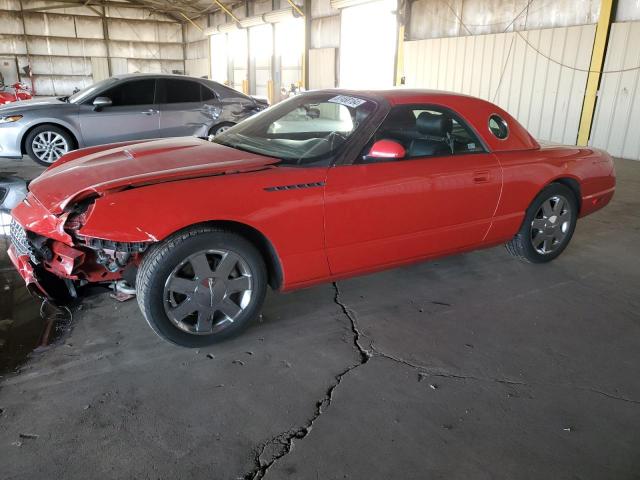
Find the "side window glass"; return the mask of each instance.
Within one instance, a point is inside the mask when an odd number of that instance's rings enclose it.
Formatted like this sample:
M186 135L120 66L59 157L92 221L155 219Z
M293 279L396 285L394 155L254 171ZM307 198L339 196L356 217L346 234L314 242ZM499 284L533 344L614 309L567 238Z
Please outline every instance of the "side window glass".
M201 101L205 102L213 100L215 100L215 95L213 91L201 84L200 85L200 89Z
M405 159L434 156L445 156L485 151L481 143L471 129L453 113L440 108L426 106L399 106L392 109L376 134L375 140L389 139L400 143L406 151Z
M105 96L110 98L112 102L112 106L125 106L146 105L154 103L154 99L155 79L144 79L125 82L114 87L100 94L99 96Z
M200 102L200 98L201 94L200 89L200 83L185 80L175 79L163 79L164 90L164 103L183 103Z
M506 139L509 133L508 126L506 122L503 118L496 114L490 116L489 121L489 129L493 135L499 139Z

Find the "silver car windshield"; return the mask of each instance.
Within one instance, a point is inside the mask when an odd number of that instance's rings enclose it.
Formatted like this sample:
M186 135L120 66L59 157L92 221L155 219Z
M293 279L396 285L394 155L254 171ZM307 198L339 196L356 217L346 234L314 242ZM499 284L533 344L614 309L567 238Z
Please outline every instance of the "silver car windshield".
M83 89L68 97L68 103L82 103L85 99L89 98L96 93L103 90L107 87L113 85L119 81L115 78L108 78Z
M296 96L283 102L235 126L216 137L214 142L242 150L278 158L288 164L308 164L325 161L332 158L342 146L355 134L366 119L376 110L377 106L372 100L333 93Z

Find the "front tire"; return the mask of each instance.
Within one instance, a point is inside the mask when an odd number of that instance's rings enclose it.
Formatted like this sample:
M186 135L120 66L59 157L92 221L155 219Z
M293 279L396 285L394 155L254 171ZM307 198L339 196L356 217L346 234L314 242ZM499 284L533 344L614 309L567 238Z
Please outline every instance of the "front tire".
M199 347L213 344L237 334L245 328L258 316L266 294L267 278L265 263L257 249L251 243L241 236L225 230L209 228L193 228L176 234L151 248L143 259L136 278L137 298L141 310L150 327L163 339L183 347Z
M25 140L25 148L28 155L37 163L44 166L50 166L62 156L75 148L75 142L72 136L66 130L54 125L45 124L37 127L30 131Z
M507 251L512 255L524 261L532 263L545 263L557 258L564 250L570 242L576 226L578 210L578 204L574 191L561 184L554 183L544 188L536 197L526 212L524 221L519 231L512 240L506 244Z

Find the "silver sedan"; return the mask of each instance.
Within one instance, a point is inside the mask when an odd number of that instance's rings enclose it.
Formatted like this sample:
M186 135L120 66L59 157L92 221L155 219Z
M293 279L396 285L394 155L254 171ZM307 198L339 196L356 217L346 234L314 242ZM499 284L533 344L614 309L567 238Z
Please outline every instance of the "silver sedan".
M26 153L39 164L50 165L67 152L78 148L123 141L179 136L199 136L204 137L217 134L268 106L266 101L248 96L218 83L204 79L174 75L131 74L111 77L95 84L68 97L46 98L17 102L0 107L0 157L20 157Z

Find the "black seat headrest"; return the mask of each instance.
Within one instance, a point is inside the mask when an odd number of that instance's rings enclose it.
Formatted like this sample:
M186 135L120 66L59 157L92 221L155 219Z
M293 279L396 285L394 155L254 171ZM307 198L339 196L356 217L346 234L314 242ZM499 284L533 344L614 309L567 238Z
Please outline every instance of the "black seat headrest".
M437 137L445 137L452 132L452 118L446 115L427 112L421 112L416 120L416 128L420 134Z

